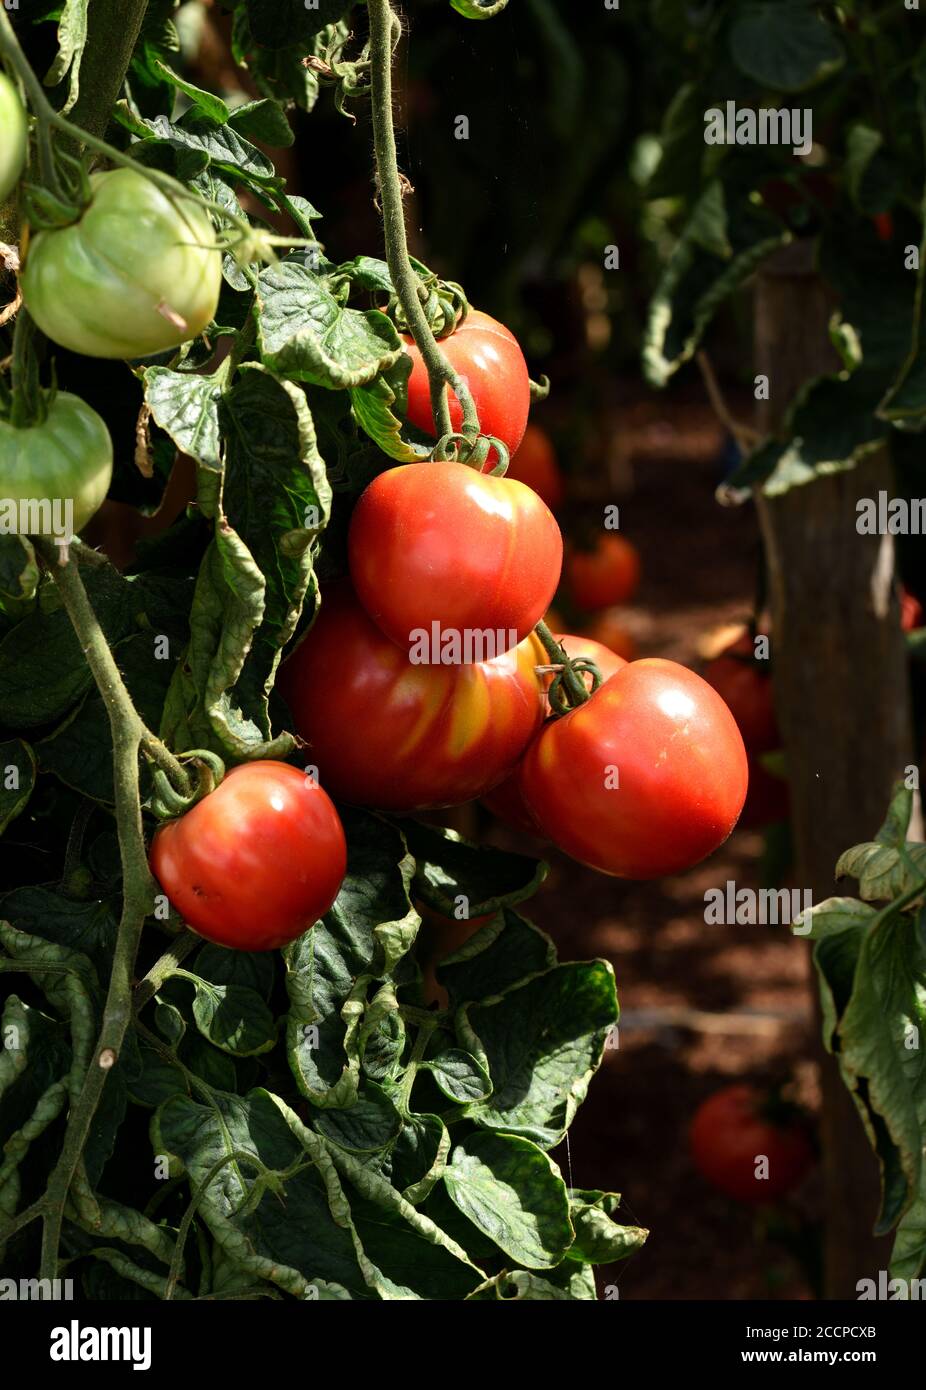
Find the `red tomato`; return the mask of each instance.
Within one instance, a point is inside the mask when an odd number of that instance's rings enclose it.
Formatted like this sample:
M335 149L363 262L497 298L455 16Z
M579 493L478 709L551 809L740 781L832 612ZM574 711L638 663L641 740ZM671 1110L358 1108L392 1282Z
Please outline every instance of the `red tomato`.
M892 214L888 211L875 214L872 219L878 237L883 241L888 241L892 240L894 233L894 226Z
M394 467L377 476L362 494L351 518L348 543L350 570L358 598L383 632L406 651L413 650L416 632L430 634L435 623L443 634L457 634L462 641L485 631L502 634L500 652L524 639L545 613L558 583L562 560L562 537L554 517L536 494L516 480L486 476L460 463L424 463Z
M464 665L414 665L372 622L346 584L328 586L316 624L283 668L281 689L292 711L297 731L309 744L307 758L319 765L321 781L338 799L386 810L405 811L454 805L479 797L508 774L544 717L541 693L534 667L546 659L538 639L533 634L515 650L489 661Z
M924 616L922 605L919 600L902 585L899 586L900 600L901 627L904 632L913 631L923 626Z
M529 423L520 446L512 458L505 476L522 482L533 489L552 511L556 511L563 502L565 488L552 444L548 436L539 426ZM491 462L485 466L491 468Z
M605 532L598 539L592 551L570 548L565 565L566 589L576 606L583 611L595 611L628 601L634 594L639 583L640 565L638 552L632 544L614 532Z
M530 405L530 379L525 359L516 338L506 327L481 311L471 310L454 333L440 341L440 347L452 366L467 383L474 399L482 433L500 438L513 455L524 437ZM436 432L431 406L429 377L419 350L411 337L406 336L406 350L413 363L408 383L407 419L424 433L434 436ZM454 392L449 392L452 429L459 431L462 424L462 409Z
M636 643L633 637L622 624L620 609L610 608L602 611L585 629L585 637L598 643L628 661L634 660L637 655Z
M341 886L346 867L346 842L340 819L327 794L299 768L275 761L258 761L233 768L217 788L184 815L161 826L155 833L150 855L151 868L167 896L192 930L218 945L251 951L278 949L305 932L330 908Z
M482 799L482 804L504 823L524 832L543 838L543 832L536 818L525 802L520 785L520 763L513 773ZM587 636L557 635L556 639L572 658L585 657L595 662L604 681L626 664L624 658ZM547 692L554 676L548 672L541 677L542 688ZM588 689L592 689L592 675L587 672L585 682ZM544 695L545 714L549 714L550 706ZM547 658L543 664L550 664Z
M684 870L704 859L728 837L743 806L748 780L746 752L733 716L717 693L692 671L669 660L647 658L625 665L582 704L563 717L548 721L528 749L521 769L521 785L527 805L550 840L581 863L618 877L649 879Z
M704 669L704 678L722 697L735 718L747 749L751 754L771 751L780 747L781 741L775 712L772 682L768 663L755 661L753 641L748 632L738 638Z
M690 1142L695 1165L704 1177L720 1191L740 1202L758 1204L774 1201L795 1189L815 1161L814 1146L801 1118L773 1118L770 1105L763 1114L763 1097L753 1086L736 1083L712 1095L698 1108L691 1125ZM767 1177L757 1177L757 1162L762 1155L767 1160ZM759 1173L766 1165L758 1164Z

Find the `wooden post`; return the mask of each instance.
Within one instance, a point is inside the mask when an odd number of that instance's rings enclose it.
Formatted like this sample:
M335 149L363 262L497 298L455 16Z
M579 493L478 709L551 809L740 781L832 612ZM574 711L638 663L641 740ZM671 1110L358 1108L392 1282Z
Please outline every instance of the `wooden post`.
M893 580L893 538L857 534L856 501L893 488L890 465L885 450L868 456L855 469L819 479L776 498L756 497L766 550L773 629L772 656L777 707L789 766L798 885L819 901L835 892L834 865L842 850L874 836L886 812L893 780L914 760L907 665ZM887 1267L891 1240L872 1236L879 1200L878 1168L853 1103L834 1062L820 1047L825 1220L825 1297L856 1298L856 1281ZM832 305L813 265L813 244L799 240L771 258L757 278L755 306L755 371L769 377L770 399L759 404L758 423L764 432L776 428L796 391L812 377L834 370L835 360L826 331Z

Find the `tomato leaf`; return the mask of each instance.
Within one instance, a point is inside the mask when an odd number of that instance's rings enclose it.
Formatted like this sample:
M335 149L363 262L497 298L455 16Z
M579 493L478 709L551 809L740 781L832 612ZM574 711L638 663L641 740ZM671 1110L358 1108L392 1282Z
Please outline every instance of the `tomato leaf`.
M784 92L801 92L828 77L843 64L845 56L841 43L829 25L822 20L809 0L748 0L737 11L729 31L730 52L739 69L763 87Z
M262 360L272 371L286 377L334 389L358 387L374 380L379 374L396 363L404 351L398 333L389 319L377 310L360 311L344 307L307 266L291 258L265 269L259 277L258 300L258 339Z
M316 1105L350 1105L359 1091L360 1023L369 982L388 975L416 937L419 919L410 904L409 889L412 867L399 834L367 813L346 810L343 819L348 839L347 873L333 907L316 927L283 950L290 1005L287 1023L287 1055L300 1092Z
M530 922L506 907L499 916L483 927L451 955L444 957L437 970L437 980L445 986L454 1005L506 990L533 975L543 973L556 963L556 951L550 938Z
M470 918L482 916L504 906L512 906L532 896L546 877L548 870L546 864L526 856L475 843L446 828L413 821L400 821L400 826L416 862L415 892L429 907L447 916L455 916L458 898L466 898L466 916Z
M468 1105L466 1113L478 1126L520 1135L547 1149L561 1140L602 1058L608 1034L618 1016L613 970L606 961L562 964L509 989L495 1001L463 1005L454 1016L458 1040L484 1065L495 1087L489 1100Z
M245 1057L267 1051L275 1045L276 1037L273 1016L257 992L243 985L231 984L214 984L210 981L201 980L188 973L184 977L194 986L193 1016L203 1036L223 1051L235 1056Z
M227 122L236 130L251 140L258 140L277 148L290 147L294 142L295 136L283 108L279 102L267 98L263 98L232 109Z
M542 1150L528 1140L512 1134L473 1134L457 1144L443 1180L451 1199L464 1214L518 1264L533 1269L544 1269L558 1264L574 1240L566 1188L558 1168Z
M450 1099L461 1104L486 1098L491 1094L492 1082L487 1072L477 1059L461 1049L448 1049L420 1064L420 1069L430 1071L442 1092Z

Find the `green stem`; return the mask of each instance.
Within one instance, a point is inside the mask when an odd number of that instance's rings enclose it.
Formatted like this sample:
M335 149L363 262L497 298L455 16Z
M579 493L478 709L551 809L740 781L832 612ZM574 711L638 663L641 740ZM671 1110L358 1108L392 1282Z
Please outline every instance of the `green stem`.
M419 281L409 258L403 197L399 176L393 117L392 60L394 27L397 22L389 0L368 0L372 86L372 111L375 155L382 209L387 261L396 294L428 372L434 421L439 438L453 433L446 387L454 392L463 410L462 432L472 444L480 433L478 415L472 395L466 383L452 367L437 343L419 297Z
M64 1207L110 1070L117 1062L132 1015L132 990L134 966L144 920L153 908L154 882L149 871L140 804L139 757L144 727L122 680L101 625L90 604L75 560L61 566L56 549L49 541L35 539L35 547L47 564L89 665L109 718L113 752L114 801L123 878L123 903L100 1033L77 1100L70 1112L60 1155L51 1176L44 1200L41 1278L56 1278Z
M186 930L176 937L166 951L154 964L136 987L134 1001L136 1012L142 1008L160 989L166 980L177 973L181 963L198 945L202 944L202 939L190 930Z
M575 670L572 662L565 650L555 639L547 625L542 621L536 625L535 631L550 658L551 664L562 667L562 684L569 698L569 702L572 708L590 699L590 693L585 684L584 678Z
M183 765L151 731L143 726L140 739L140 747L147 757L166 773L173 787L183 796L191 795L191 785L189 777Z
M430 1039L438 1025L438 1019L432 1015L424 1020L420 1025L412 1053L403 1080L400 1099L400 1108L408 1110L411 1094L417 1074L419 1065L424 1058Z

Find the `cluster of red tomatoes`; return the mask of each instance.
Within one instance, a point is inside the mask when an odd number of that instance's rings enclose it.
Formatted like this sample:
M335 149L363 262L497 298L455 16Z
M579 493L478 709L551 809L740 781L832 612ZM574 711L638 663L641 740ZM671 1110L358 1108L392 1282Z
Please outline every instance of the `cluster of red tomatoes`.
M309 772L266 762L239 768L187 815L159 830L153 845L153 870L190 926L214 939L237 945L235 923L267 922L264 949L291 939L328 909L344 871L344 836L330 798L385 811L410 814L484 798L586 865L623 878L651 878L686 869L712 852L730 833L742 809L748 781L747 757L735 719L715 689L685 667L658 658L630 662L591 639L562 638L568 658L592 657L602 680L583 674L588 697L563 711L550 708L551 660L535 630L560 582L564 547L558 523L538 492L514 476L496 476L457 462L427 462L390 467L374 479L356 503L348 536L349 576L326 586L315 624L281 670L280 686L305 747ZM530 402L528 370L514 337L484 315L471 314L442 347L474 393L482 428L512 450L515 475ZM575 601L593 609L615 552L609 558L570 557ZM421 429L433 429L426 375L413 347L408 415ZM234 863L224 850L231 824L236 824ZM270 861L275 873L248 873ZM623 578L626 593L636 582L636 572Z
M484 432L502 439L514 453L511 474L496 478L456 462L401 465L379 475L358 500L348 536L350 578L328 588L316 623L285 668L281 685L323 785L338 799L402 813L454 805L482 796L580 861L609 874L645 879L687 868L711 852L729 835L744 803L748 773L743 741L728 707L700 677L673 662L651 659L629 663L596 642L565 636L567 655L594 657L604 680L585 700L558 717L547 703L549 657L534 631L560 581L563 549L559 526L538 492L516 478L529 400L527 367L511 334L484 316L472 314L442 346L455 367L468 378ZM577 601L594 608L602 572L614 567L609 543L604 557L571 555L567 563ZM445 658L440 643L451 633L466 653L465 635L503 633L502 646L485 659ZM416 425L434 430L417 358L410 382L409 411ZM436 634L427 662L414 657L422 634Z

